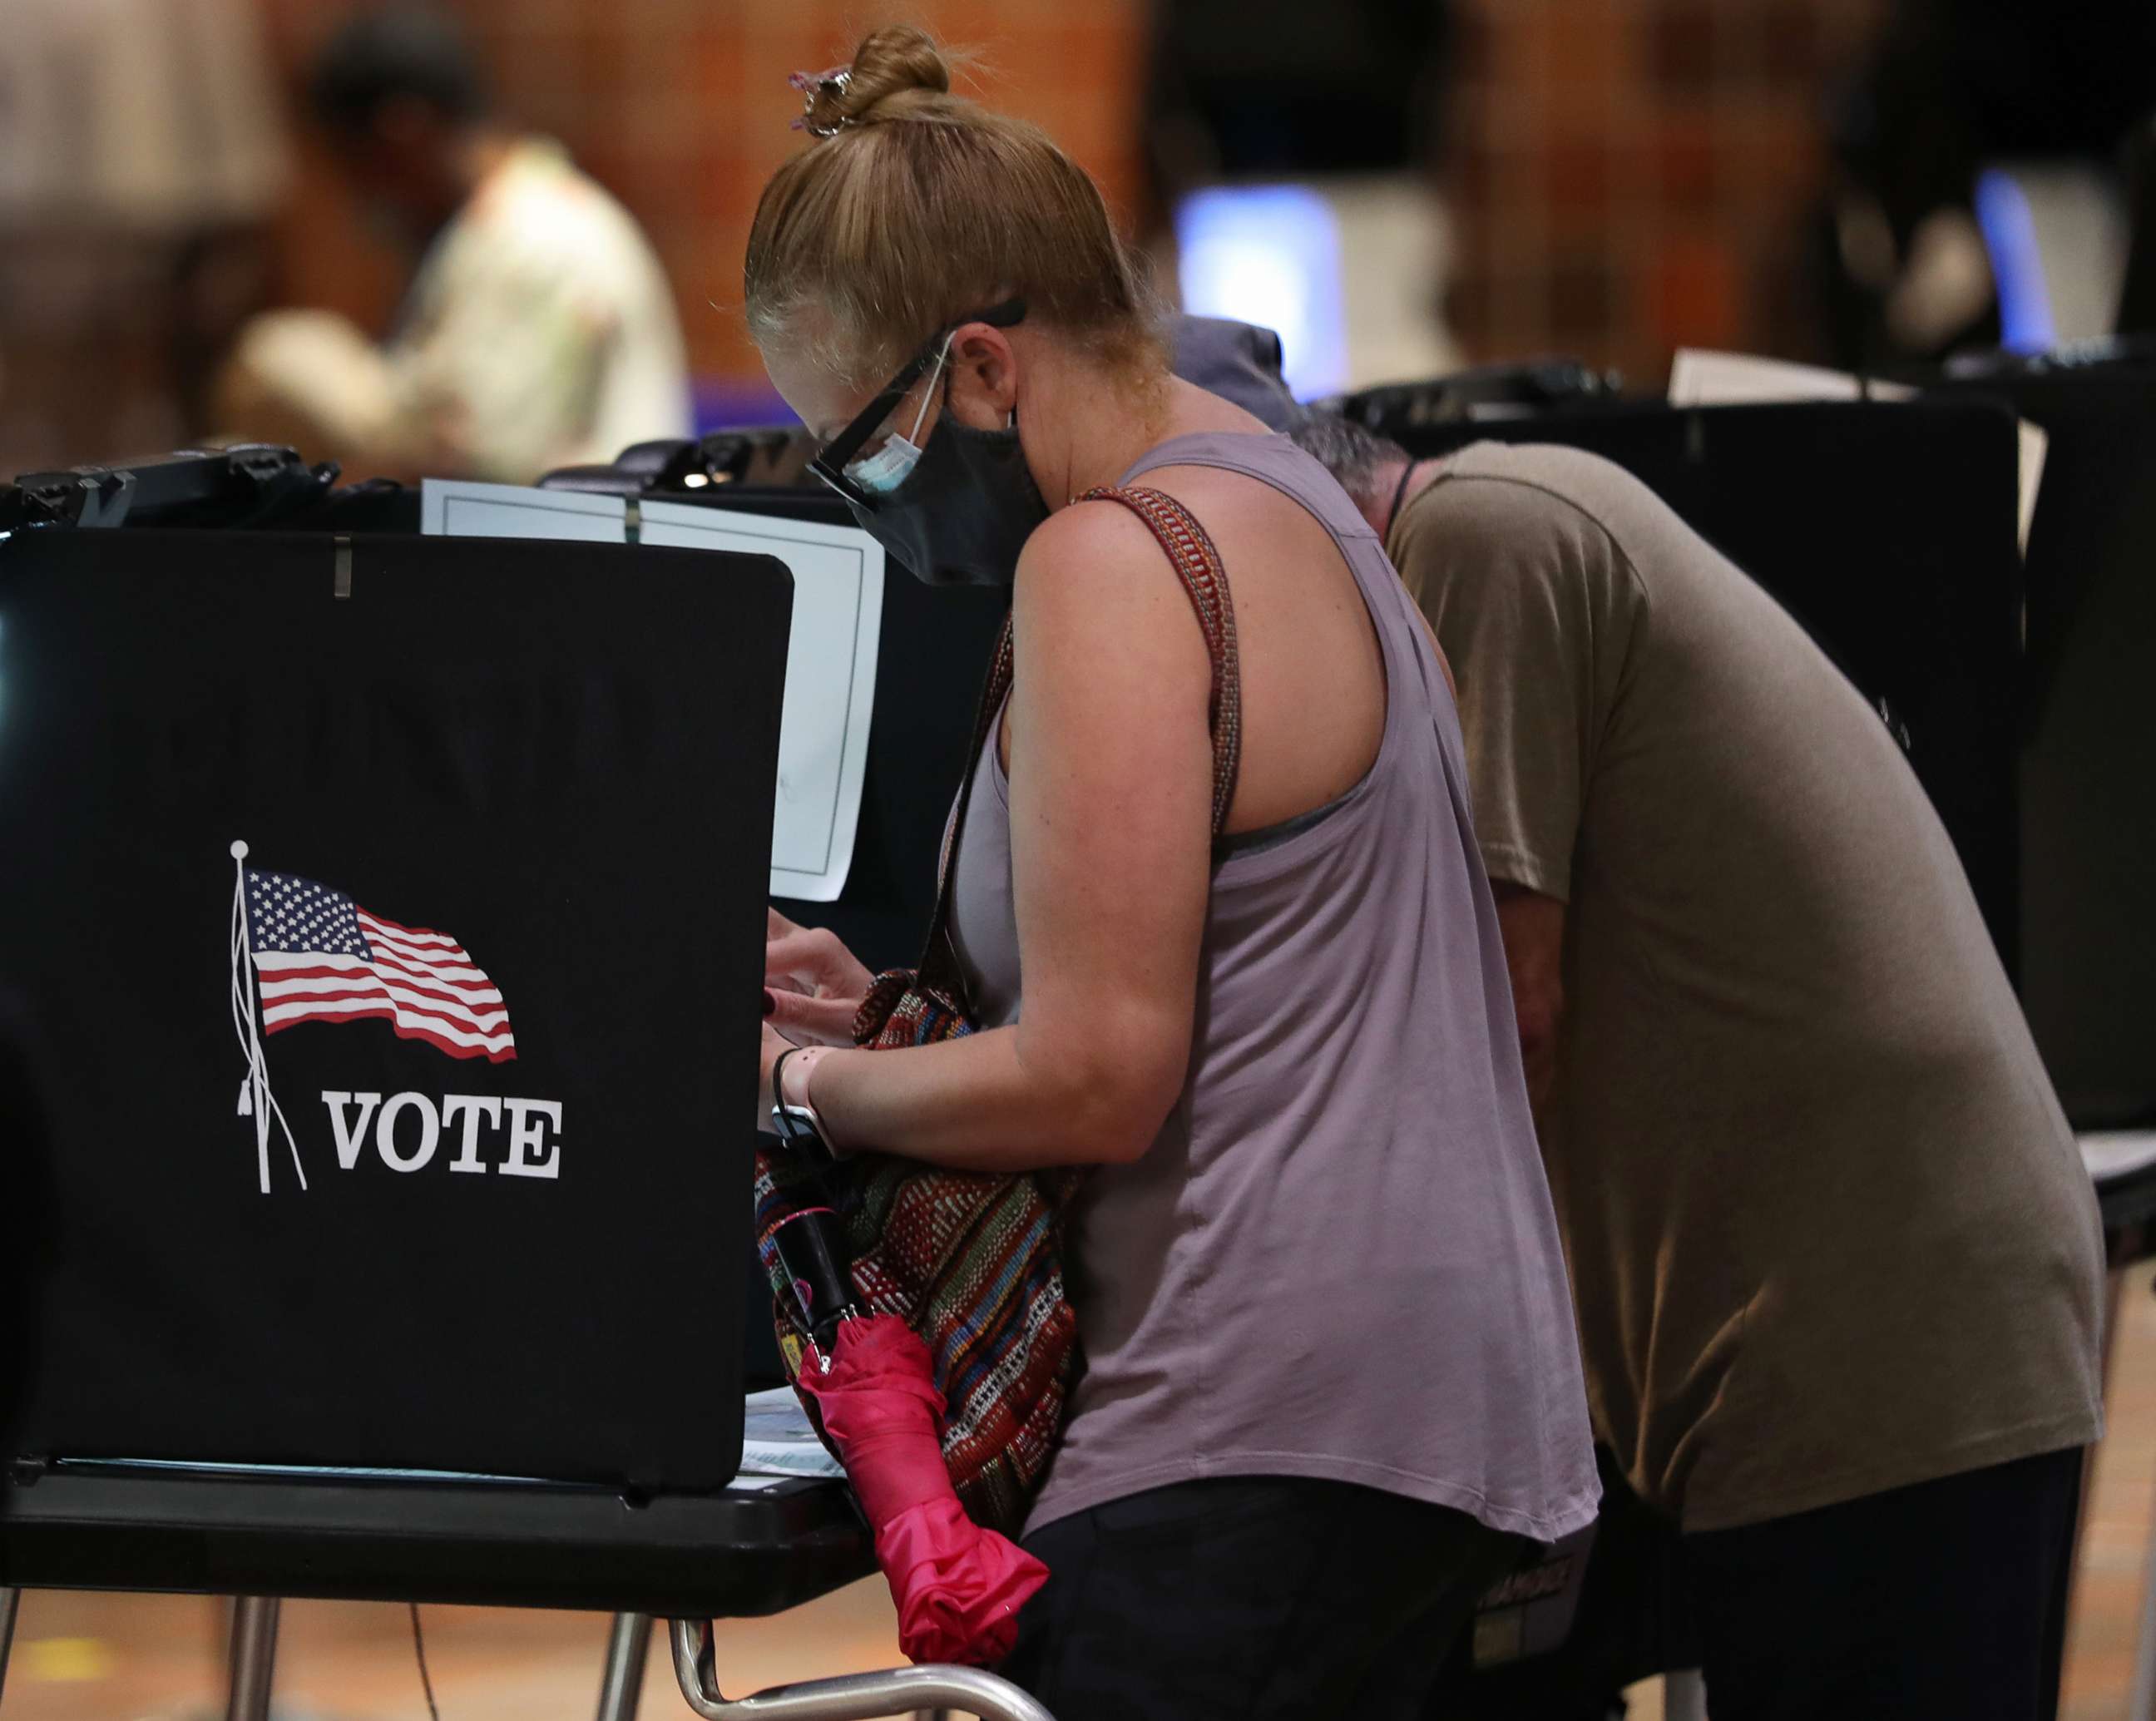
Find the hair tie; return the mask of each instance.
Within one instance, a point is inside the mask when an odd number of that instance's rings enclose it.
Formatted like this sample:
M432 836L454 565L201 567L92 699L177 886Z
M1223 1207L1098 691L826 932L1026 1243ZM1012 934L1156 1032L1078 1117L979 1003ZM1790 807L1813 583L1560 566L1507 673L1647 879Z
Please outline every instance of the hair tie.
M803 116L792 122L792 129L804 130L818 138L829 138L842 129L856 122L856 116L843 115L834 121L820 123L811 117L819 99L828 96L834 100L843 95L850 84L850 66L840 66L819 74L794 72L788 80L790 87L804 93Z

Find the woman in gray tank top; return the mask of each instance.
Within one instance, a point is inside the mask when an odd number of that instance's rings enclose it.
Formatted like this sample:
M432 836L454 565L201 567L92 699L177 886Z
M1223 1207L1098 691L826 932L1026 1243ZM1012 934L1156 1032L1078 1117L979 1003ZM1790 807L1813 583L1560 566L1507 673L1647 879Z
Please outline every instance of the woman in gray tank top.
M1479 1590L1529 1539L1554 1540L1591 1520L1597 1492L1567 1287L1523 1087L1497 923L1470 827L1460 732L1440 660L1368 526L1316 463L1229 403L1169 378L1096 188L1040 132L950 96L942 60L916 30L870 35L845 73L804 81L810 143L766 188L746 263L748 318L773 382L827 446L819 466L896 558L930 582L1013 581L1015 681L983 754L956 856L953 931L983 1032L910 1051L852 1051L844 1028L867 976L829 939L775 923L765 1071L794 1041L822 1043L784 1061L785 1100L809 1107L838 1152L870 1148L959 1169L1085 1166L1065 1251L1086 1368L1025 1539L1051 1568L1007 1668L1062 1718L1413 1715ZM1142 481L1194 516L1226 568L1240 657L1240 766L1215 846L1207 639L1154 537L1126 507L1070 498Z

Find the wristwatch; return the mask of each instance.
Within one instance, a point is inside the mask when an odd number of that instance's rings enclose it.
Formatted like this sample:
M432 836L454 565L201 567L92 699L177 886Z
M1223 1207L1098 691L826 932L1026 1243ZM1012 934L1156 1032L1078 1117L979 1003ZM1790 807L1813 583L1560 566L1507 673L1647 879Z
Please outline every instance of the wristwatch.
M822 1119L808 1095L808 1087L814 1065L828 1047L791 1047L778 1057L773 1067L773 1107L772 1112L774 1132L787 1148L822 1163L834 1160L838 1157ZM789 1100L787 1094L787 1078L789 1061L802 1058L796 1081L798 1097Z

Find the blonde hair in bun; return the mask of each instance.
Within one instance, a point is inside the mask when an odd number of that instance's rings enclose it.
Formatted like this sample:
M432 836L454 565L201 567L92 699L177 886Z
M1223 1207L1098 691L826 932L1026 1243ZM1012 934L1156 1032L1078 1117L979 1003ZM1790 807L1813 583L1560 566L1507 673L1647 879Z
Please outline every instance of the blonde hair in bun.
M818 136L829 136L849 126L901 118L932 105L933 97L950 94L952 63L962 56L947 54L924 32L908 27L892 27L872 33L860 45L854 63L808 85L808 99L803 110L803 126Z
M895 369L935 329L1015 295L1027 301L1029 325L1053 327L1137 377L1164 371L1165 357L1139 269L1116 234L1096 185L1039 128L952 94L952 60L925 32L905 25L870 33L843 70L796 81L808 93L801 124L816 140L775 172L759 200L745 261L745 295L751 334L760 347L812 351L849 380L863 385Z

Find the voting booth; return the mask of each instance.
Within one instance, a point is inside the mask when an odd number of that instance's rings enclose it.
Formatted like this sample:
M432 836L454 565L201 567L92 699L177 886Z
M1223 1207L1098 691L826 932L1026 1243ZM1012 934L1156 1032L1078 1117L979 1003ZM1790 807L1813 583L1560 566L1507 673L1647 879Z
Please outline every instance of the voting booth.
M2028 667L2020 716L2019 771L2024 860L2022 996L2031 1028L2097 1184L2112 1274L2109 1329L2116 1339L2126 1265L2156 1251L2156 1015L2147 1004L2156 980L2156 912L2147 885L2156 868L2156 802L2146 791L2147 762L2156 746L2156 710L2147 696L2148 642L2156 639L2156 352L2145 339L2088 343L2056 354L1978 354L1912 380L1942 398L2003 400L2048 439L2042 480L2027 538ZM2129 1713L2139 1720L2156 1714L2156 1582L2145 1585Z
M21 909L0 927L0 967L31 1002L45 1060L56 1225L39 1370L17 1436L32 1455L447 1469L663 1490L723 1487L738 1459L741 1405L718 1369L671 1379L679 1312L724 1322L737 1286L716 1261L748 1236L746 1189L720 1120L752 1113L762 884L755 830L768 803L791 580L773 560L443 542L84 531L24 534L6 547L1 758L15 840L0 853L0 893ZM648 1266L604 1287L549 1266L588 1255L593 1231L643 1236Z
M1045 1721L1014 1687L969 1669L910 1668L726 1700L701 1621L782 1611L873 1570L870 1537L839 1483L741 1474L752 1121L764 932L804 538L706 546L440 533L132 529L174 511L129 503L179 475L105 473L64 499L0 499L0 778L12 838L0 850L0 979L33 1040L43 1250L29 1280L32 1363L15 1405L0 1516L0 1585L157 1589L242 1595L233 1713L264 1714L279 1595L593 1608L620 1615L601 1713L631 1712L650 1618L670 1619L685 1698L704 1714L846 1718L952 1704L994 1721ZM320 482L279 493L277 521L408 517L409 494L334 496Z

